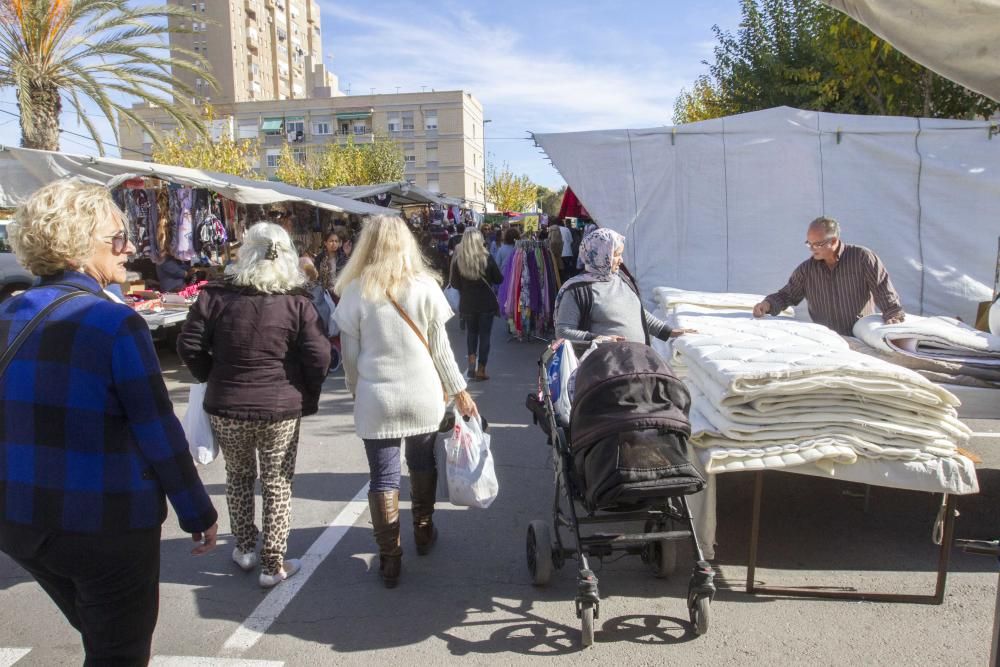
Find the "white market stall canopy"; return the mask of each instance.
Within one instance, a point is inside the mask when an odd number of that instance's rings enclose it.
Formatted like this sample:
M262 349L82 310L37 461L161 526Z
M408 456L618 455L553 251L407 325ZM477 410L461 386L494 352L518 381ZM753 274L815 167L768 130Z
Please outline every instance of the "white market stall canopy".
M77 177L109 187L113 187L133 177L153 177L190 187L210 189L237 203L263 205L284 202L301 202L336 212L363 215L396 214L393 210L318 191L295 187L279 182L251 180L224 174L168 165L112 158L102 158L62 153L6 147L0 147L0 207L15 207L41 186L62 178Z
M400 205L416 205L435 204L443 206L460 206L464 204L460 201L415 185L406 181L358 186L342 186L325 189L324 192L352 199L361 199L390 194L392 198L392 203Z
M627 235L626 259L649 299L656 285L704 291L770 293L784 285L795 266L809 257L803 244L808 222L823 214L840 220L845 241L870 247L882 257L909 313L955 315L974 322L977 303L991 298L1000 222L1000 138L988 122L828 114L783 107L673 127L534 135L537 142L598 223Z
M911 58L943 76L991 98L1000 101L1000 9L1000 0L846 0L821 0L826 4L852 17Z

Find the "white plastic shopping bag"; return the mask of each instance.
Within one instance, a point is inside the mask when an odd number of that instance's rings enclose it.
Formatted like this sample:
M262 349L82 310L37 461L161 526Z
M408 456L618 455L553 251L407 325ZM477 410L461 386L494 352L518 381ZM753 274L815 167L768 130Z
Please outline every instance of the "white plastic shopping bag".
M336 321L335 316L336 309L337 307L328 291L324 289L323 292L323 298L329 310L329 315L326 324L326 328L328 336L333 337L340 335L339 325Z
M456 422L450 437L445 440L446 462L446 470L450 502L455 505L472 507L484 509L489 507L498 495L499 486L490 449L490 436L484 432L479 418L472 419L467 422L455 411Z
M559 345L556 354L552 357L547 370L550 384L549 389L555 411L561 423L566 425L570 424L571 398L569 390L569 382L579 364L571 342L563 340Z
M460 301L460 293L458 289L453 287L450 284L444 288L444 294L453 312L457 313L459 311Z
M204 402L207 384L203 383L191 384L188 407L183 420L183 429L189 445L189 451L196 462L205 465L211 463L217 458L219 451L215 442L208 416L204 410Z

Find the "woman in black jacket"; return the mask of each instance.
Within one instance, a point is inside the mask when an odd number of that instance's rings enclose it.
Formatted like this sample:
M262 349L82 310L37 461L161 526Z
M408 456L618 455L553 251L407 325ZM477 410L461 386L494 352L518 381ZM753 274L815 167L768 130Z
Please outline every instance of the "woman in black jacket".
M232 529L237 542L231 558L246 572L257 565L256 545L259 531L254 523L254 489L259 456L263 506L263 546L260 553L260 586L268 588L295 574L302 564L296 559L284 560L290 524L291 489L298 443L300 417L317 413L320 391L330 363L330 346L309 295L302 287L305 282L296 251L286 231L276 225L262 222L247 230L237 263L228 268L225 282L206 287L190 311L177 343L179 355L199 382L208 382L204 406L226 464L227 498Z
M464 231L461 243L457 246L450 270L450 284L460 292L460 314L466 323L469 368L466 376L481 381L489 379L486 370L490 348L492 324L493 319L499 312L499 303L493 286L502 284L503 276L494 259L486 248L482 234L477 228L471 227Z

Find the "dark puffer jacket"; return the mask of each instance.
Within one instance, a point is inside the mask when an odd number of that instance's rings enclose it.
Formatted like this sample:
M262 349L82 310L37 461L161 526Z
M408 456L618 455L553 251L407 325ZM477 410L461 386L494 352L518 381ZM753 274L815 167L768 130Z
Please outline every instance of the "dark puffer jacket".
M208 382L204 407L207 414L230 418L260 421L278 421L317 413L320 393L330 362L330 345L307 293L299 290L283 294L264 294L253 289L224 283L216 283L206 287L192 307L177 342L178 354L199 382Z

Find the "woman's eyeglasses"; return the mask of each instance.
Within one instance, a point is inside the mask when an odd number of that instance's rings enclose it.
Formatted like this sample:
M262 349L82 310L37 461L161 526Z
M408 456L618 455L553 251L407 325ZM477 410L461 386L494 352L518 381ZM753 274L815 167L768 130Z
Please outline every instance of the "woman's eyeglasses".
M125 252L129 244L130 240L127 230L123 229L113 236L105 237L103 240L111 244L113 253L117 254L121 254Z

